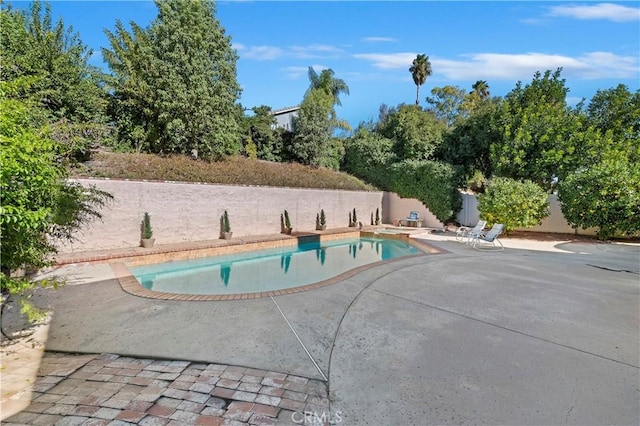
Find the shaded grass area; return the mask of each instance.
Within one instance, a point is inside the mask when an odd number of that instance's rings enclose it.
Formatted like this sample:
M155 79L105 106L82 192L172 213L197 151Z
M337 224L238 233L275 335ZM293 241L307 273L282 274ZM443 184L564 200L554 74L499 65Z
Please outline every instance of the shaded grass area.
M205 162L178 155L168 156L161 156L149 154L140 154L100 152L93 155L92 160L78 165L73 171L73 177L101 177L117 179L192 182L197 182L236 185L248 185L282 187L375 191L375 188L348 174L323 168L314 168L295 163L279 163L249 159L242 157L231 157L223 161L215 162Z

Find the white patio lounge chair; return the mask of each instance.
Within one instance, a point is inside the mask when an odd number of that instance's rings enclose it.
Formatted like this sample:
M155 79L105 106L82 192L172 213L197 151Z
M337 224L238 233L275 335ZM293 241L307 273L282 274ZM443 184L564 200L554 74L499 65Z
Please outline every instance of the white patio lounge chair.
M504 250L504 246L498 238L499 235L503 232L504 228L504 224L494 224L490 230L486 232L482 232L475 237L469 240L472 248L479 250ZM496 241L500 245L498 246L496 245Z
M483 231L485 227L487 222L481 219L474 227L460 226L456 231L456 240L460 241L464 241L467 243L473 238L474 238L478 235Z

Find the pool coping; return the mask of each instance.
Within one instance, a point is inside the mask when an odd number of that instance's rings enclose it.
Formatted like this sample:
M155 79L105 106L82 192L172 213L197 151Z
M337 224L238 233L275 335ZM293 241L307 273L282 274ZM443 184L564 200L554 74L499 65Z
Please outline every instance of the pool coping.
M358 236L401 240L419 249L422 253L376 262L351 269L331 278L314 283L286 289L260 292L216 295L188 294L170 293L151 290L142 286L130 271L129 266L136 266L153 263L160 263L150 258L118 261L110 263L112 270L122 289L129 294L139 297L154 299L180 301L218 301L254 299L292 294L308 291L335 284L368 269L401 260L433 254L441 254L447 251L422 241L416 241L407 234L386 234L382 235L373 231L365 231L351 230L346 232L323 234L311 234L299 235L285 239L265 240L258 242L225 246L209 247L184 251L172 251L163 253L164 261L193 259L203 257L242 252L268 248L298 245L300 241L309 240L328 241ZM167 255L177 256L172 259L166 259Z

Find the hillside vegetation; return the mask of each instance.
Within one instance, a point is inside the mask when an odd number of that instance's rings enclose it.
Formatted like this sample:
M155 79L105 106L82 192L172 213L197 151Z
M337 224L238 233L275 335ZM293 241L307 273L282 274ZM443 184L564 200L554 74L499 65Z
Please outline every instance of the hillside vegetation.
M346 173L333 171L325 168L317 168L294 163L278 163L235 156L219 162L209 162L194 160L182 155L162 156L150 154L141 154L100 152L93 155L92 160L78 165L73 171L74 177L98 177L118 179L194 182L239 185L249 185L283 187L352 190L369 191L377 189Z

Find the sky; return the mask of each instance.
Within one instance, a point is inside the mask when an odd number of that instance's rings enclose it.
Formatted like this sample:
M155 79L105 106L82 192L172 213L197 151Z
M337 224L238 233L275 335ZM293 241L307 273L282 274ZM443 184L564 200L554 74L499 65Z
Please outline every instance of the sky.
M237 76L242 89L241 102L245 109L266 104L275 110L300 104L309 85L308 69L311 65L317 72L329 68L349 86L350 94L341 96L342 106L335 108L339 117L348 121L354 128L362 121L377 120L380 105L396 106L402 103L415 103L416 88L408 68L418 53L429 56L433 73L420 88L420 105L427 107L425 99L433 88L454 85L470 91L473 83L481 79L488 83L491 95L504 97L520 81L524 84L531 82L536 71L555 70L560 67L569 92L567 102L572 106L584 98L588 102L597 90L607 90L623 83L632 91L638 90L640 83L640 2L551 1L252 1L217 1L217 17L238 53ZM109 47L104 29L114 30L116 20L146 27L156 18L157 10L153 1L50 1L54 18L62 18L94 52L90 64L104 67L100 47ZM15 7L26 8L30 2L4 0Z

